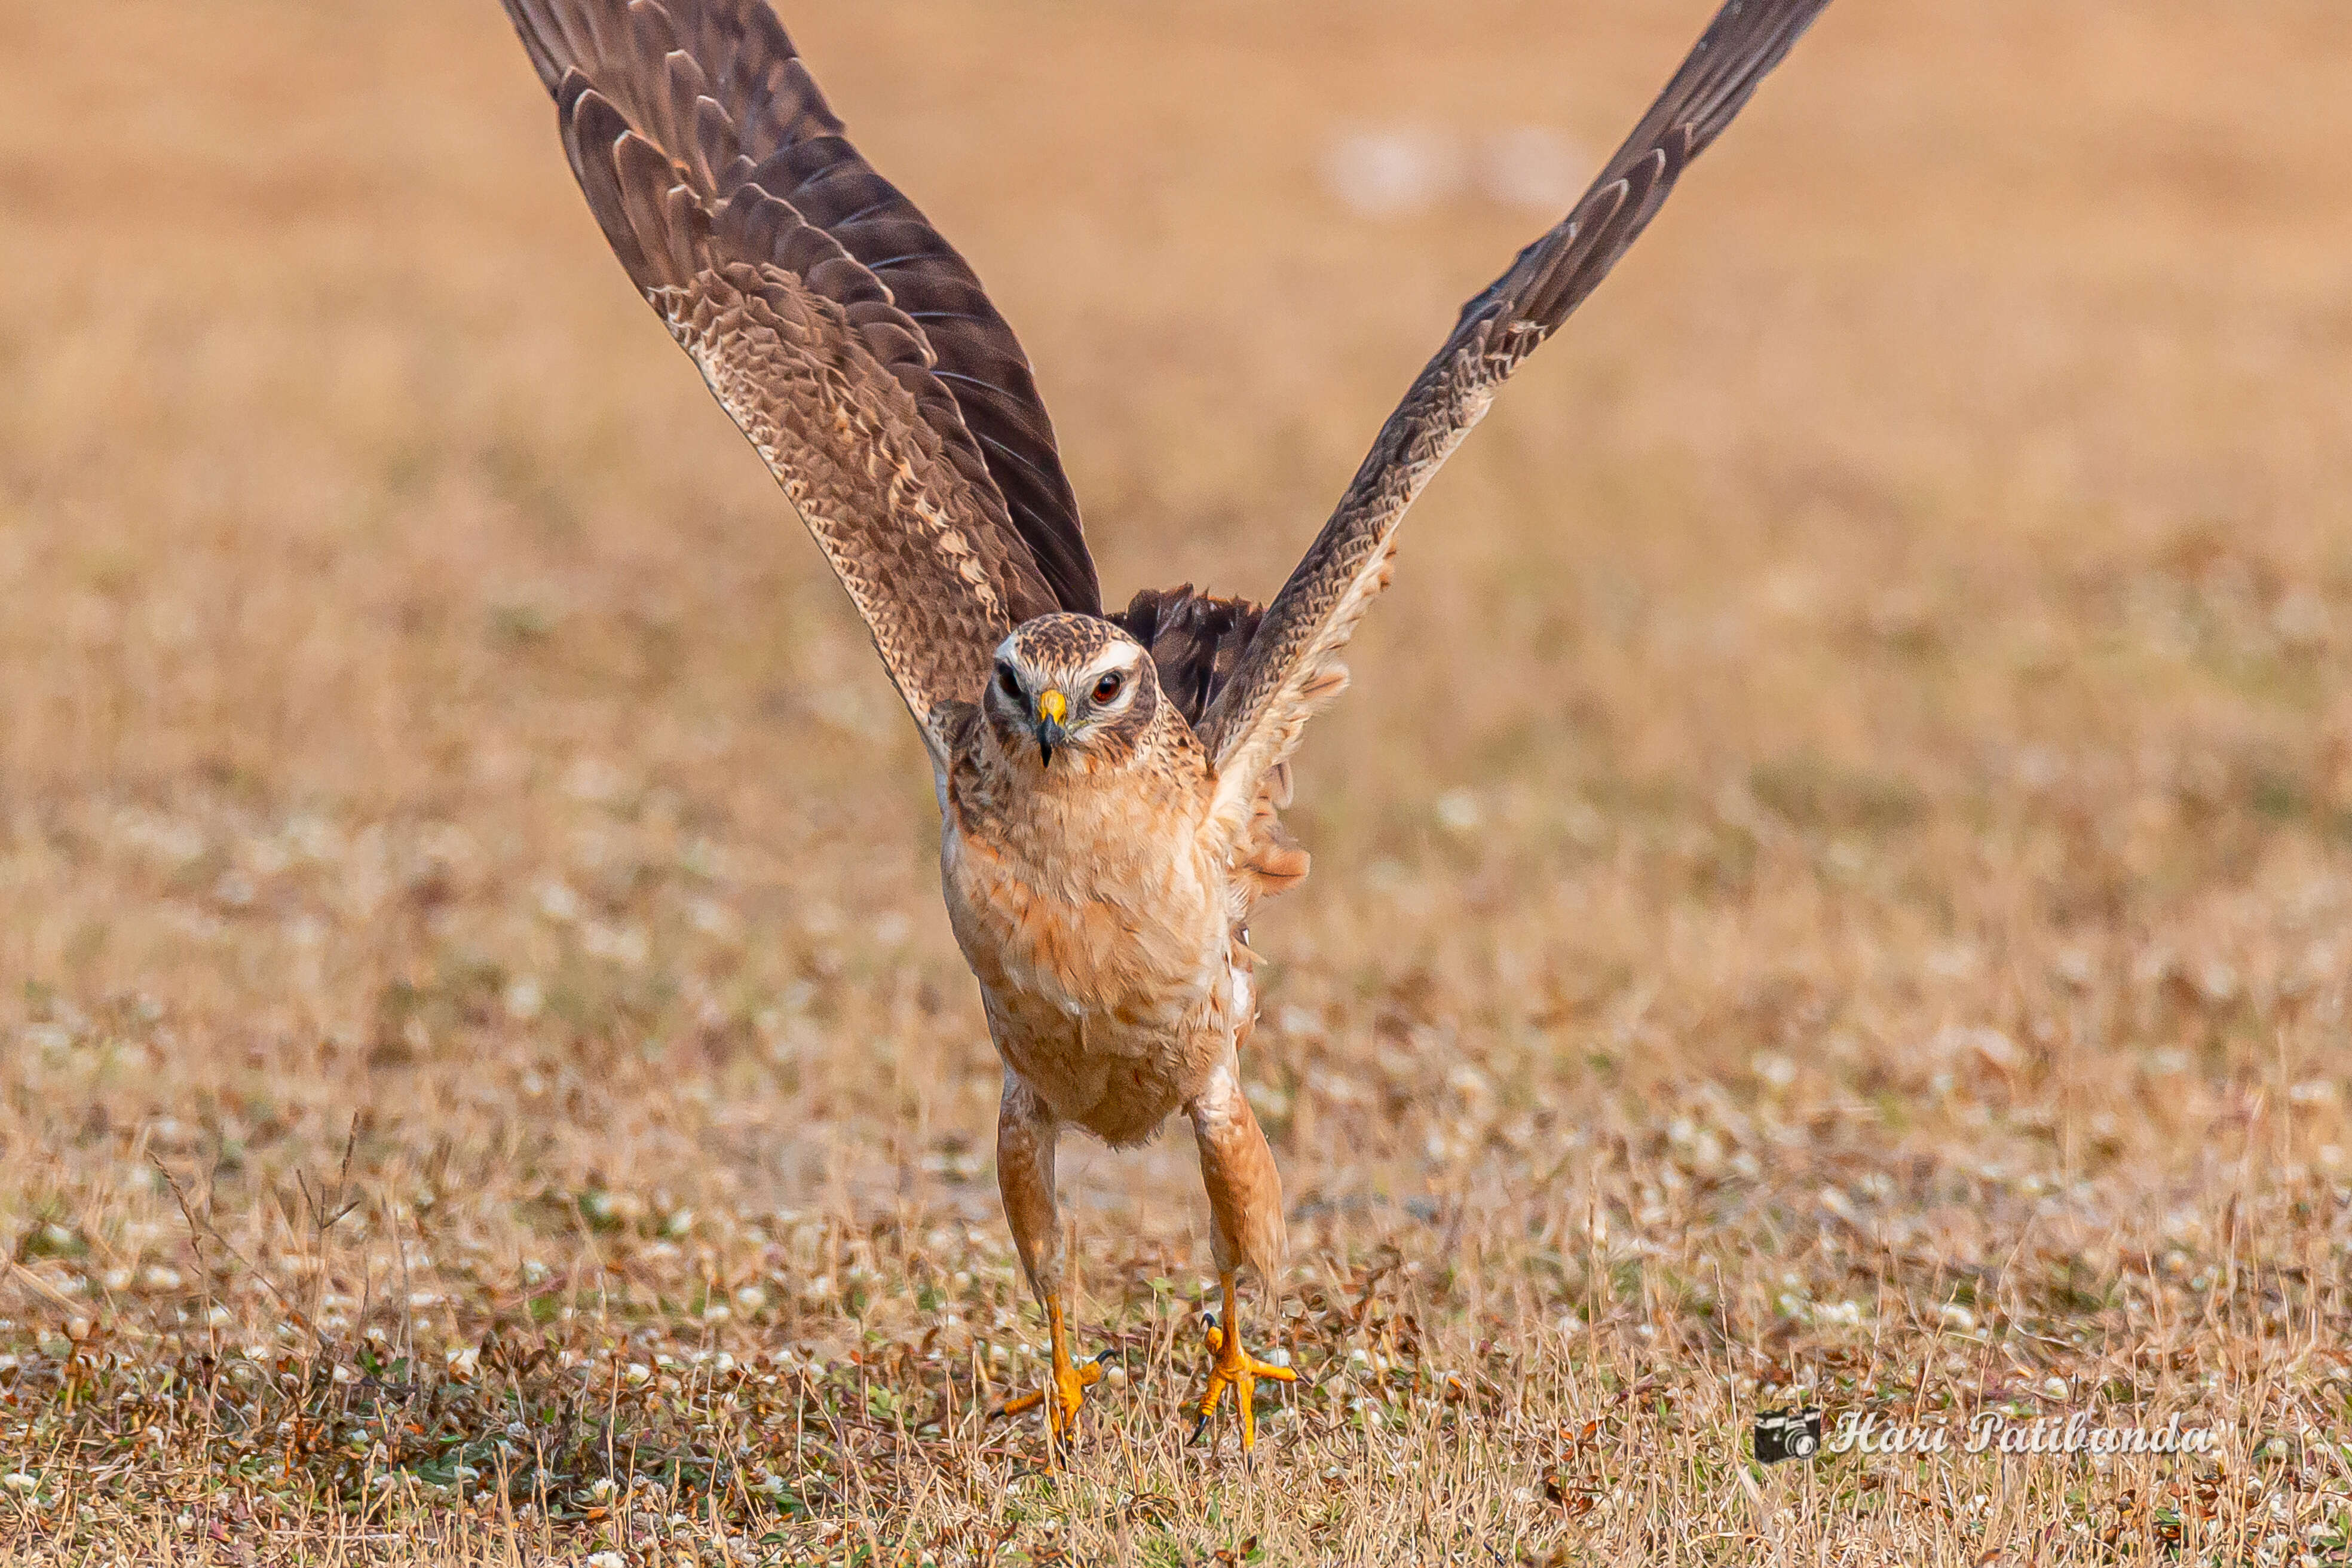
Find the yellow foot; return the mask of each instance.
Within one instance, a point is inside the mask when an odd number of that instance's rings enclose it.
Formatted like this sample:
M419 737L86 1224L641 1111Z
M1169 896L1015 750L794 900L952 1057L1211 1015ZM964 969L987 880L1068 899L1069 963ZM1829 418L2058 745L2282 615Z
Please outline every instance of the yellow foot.
M1195 1442L1203 1435L1228 1385L1232 1387L1241 1423L1242 1449L1245 1454L1253 1450L1255 1439L1254 1384L1260 1378L1286 1383L1297 1382L1297 1373L1292 1368L1259 1361L1241 1349L1237 1333L1231 1330L1235 1311L1233 1292L1228 1285L1224 1323L1213 1323L1205 1331L1206 1343L1215 1356L1192 1436Z
M1049 1325L1051 1368L1048 1383L1037 1393L1018 1396L999 1408L996 1415L1017 1415L1044 1404L1047 1415L1049 1463L1062 1447L1076 1436L1077 1417L1084 1402L1084 1390L1101 1380L1108 1352L1083 1364L1074 1364L1069 1350L1069 1339L1059 1292L1047 1292L1045 1301Z
M1051 1369L1046 1383L1040 1389L1011 1398L992 1414L1000 1416L1022 1415L1044 1404L1046 1409L1048 1431L1057 1446L1075 1437L1078 1415L1084 1403L1084 1390L1099 1382L1104 1374L1100 1357L1073 1365L1066 1362Z

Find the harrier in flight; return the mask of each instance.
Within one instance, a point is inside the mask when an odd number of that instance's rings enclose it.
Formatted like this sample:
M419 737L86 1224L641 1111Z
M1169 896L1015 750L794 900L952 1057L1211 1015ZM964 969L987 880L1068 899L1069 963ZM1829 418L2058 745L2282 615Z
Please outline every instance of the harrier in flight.
M1066 1127L1129 1146L1182 1110L1198 1141L1223 1296L1201 1424L1230 1389L1248 1449L1255 1382L1295 1377L1243 1350L1234 1289L1244 1264L1273 1291L1286 1245L1279 1179L1237 1066L1255 1012L1245 925L1256 902L1304 877L1307 859L1278 823L1303 724L1347 682L1340 649L1385 582L1402 515L1510 374L1591 291L1827 0L1727 0L1663 93L1574 208L1473 300L1385 425L1331 517L1269 605L1172 588L1107 614L1051 426L1022 348L970 267L904 195L863 161L765 0L503 0L556 109L571 166L621 264L764 459L853 599L927 746L943 820L941 874L951 926L978 983L1004 1073L997 1150L1001 1197L1024 1271L1050 1321L1051 1380L1007 1410L1045 1406L1052 1445L1068 1436L1098 1364L1073 1361L1054 1175L1056 1140Z

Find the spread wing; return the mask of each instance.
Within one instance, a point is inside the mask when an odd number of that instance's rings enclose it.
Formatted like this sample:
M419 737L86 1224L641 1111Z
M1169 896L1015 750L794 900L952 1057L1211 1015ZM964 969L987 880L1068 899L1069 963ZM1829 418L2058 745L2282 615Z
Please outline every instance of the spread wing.
M503 0L533 63L556 101L563 143L584 195L618 258L775 474L864 616L888 670L937 752L941 705L977 698L993 646L1019 621L1058 609L1099 613L1099 589L1048 421L1018 342L962 258L855 150L764 0Z
M1240 665L1211 706L1201 726L1219 776L1213 818L1229 841L1245 826L1264 774L1288 756L1311 712L1344 687L1347 673L1336 657L1372 598L1387 582L1396 528L1423 487L1486 410L1498 384L1585 300L1649 221L1687 164L1719 134L1828 0L1727 0L1650 110L1567 218L1520 253L1508 271L1465 306L1454 330L1389 418L1339 504L1266 612Z

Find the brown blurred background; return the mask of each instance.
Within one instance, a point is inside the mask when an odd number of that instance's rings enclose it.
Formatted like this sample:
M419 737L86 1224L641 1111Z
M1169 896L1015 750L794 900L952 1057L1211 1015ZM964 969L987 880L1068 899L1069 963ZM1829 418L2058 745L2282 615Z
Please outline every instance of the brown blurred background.
M1433 1517L1605 1556L1841 1537L1863 1503L1682 1483L1717 1474L1754 1405L1830 1395L1967 1410L2096 1391L2157 1411L2200 1407L2232 1432L2341 1420L2324 1352L2347 1333L2347 995L2352 952L2352 15L2339 0L1839 0L1560 338L1531 363L1410 519L1395 584L1358 637L1355 689L1310 731L1294 818L1317 869L1269 909L1251 1091L1293 1197L1293 1281L1282 1336L1309 1374L1263 1447L1278 1481L1216 1506L1276 1560L1395 1561ZM310 1475L330 1514L378 1481L344 1451L279 1451L280 1409L76 1402L105 1345L218 1391L222 1335L277 1380L347 1354L363 1331L446 1370L450 1388L494 1327L562 1349L516 1404L625 1383L624 1363L731 1347L740 1414L817 1511L917 1496L987 1538L1026 1526L976 1423L932 1451L849 1439L820 1465L805 1392L888 1425L1032 1375L1033 1333L988 1169L998 1074L936 896L936 814L917 744L846 602L753 457L608 256L559 154L553 117L492 0L181 0L0 6L0 1448L68 1455L116 1478L123 1529L196 1531L156 1434L192 1464ZM1056 419L1108 589L1188 579L1264 595L1281 579L1458 306L1556 215L1562 171L1591 166L1640 112L1706 20L1706 0L1150 5L794 0L785 17L855 137L967 253L1023 334ZM1176 1447L1192 1332L1181 1306L1205 1262L1189 1138L1116 1157L1073 1142L1063 1166L1087 1261L1084 1335L1120 1334L1138 1383L1101 1403L1122 1444L1169 1440L1139 1489L1182 1496L1209 1474ZM1986 1561L1990 1539L2082 1527L2099 1508L2150 1547L2219 1509L2246 1542L2280 1525L2278 1492L2240 1495L2188 1470L2032 1471L2051 1484L1987 1525L1999 1461L1878 1498L1885 1561ZM421 1426L352 1426L347 1451L465 1492L503 1463L513 1412L486 1382ZM702 1452L719 1405L635 1366L642 1455ZM540 1479L593 1521L612 1443L591 1432ZM1428 1447L1385 1489L1366 1402L1409 1408ZM1106 1492L1089 1542L1139 1528ZM732 1493L749 1534L782 1506Z
M2352 899L2352 18L2333 0L1927 6L1840 0L1574 325L1517 378L1410 521L1397 582L1357 642L1357 687L1307 744L1297 818L1317 873L1257 931L1272 967L1255 1085L1298 1194L1460 1186L1497 1150L1547 1170L1583 1127L1664 1114L1696 1085L1855 1107L1858 1157L2016 1147L2025 1166L2173 1172L2250 1081L2340 1082L2343 916ZM107 3L0 12L0 969L11 1026L0 1211L166 1214L142 1160L236 1147L255 1170L316 1158L363 1109L371 1179L777 1198L935 1190L986 1223L994 1062L935 898L935 817L917 745L846 605L767 478L609 258L562 162L549 106L490 0L385 5ZM1181 578L1264 594L1277 584L1454 310L1549 219L1467 184L1351 205L1346 160L1514 136L1597 162L1703 25L1701 0L1160 5L796 3L785 18L858 142L973 259L1036 362L1111 595ZM1181 1146L1076 1167L1103 1202L1186 1187ZM2294 1148L2340 1158L2341 1100L2312 1089Z

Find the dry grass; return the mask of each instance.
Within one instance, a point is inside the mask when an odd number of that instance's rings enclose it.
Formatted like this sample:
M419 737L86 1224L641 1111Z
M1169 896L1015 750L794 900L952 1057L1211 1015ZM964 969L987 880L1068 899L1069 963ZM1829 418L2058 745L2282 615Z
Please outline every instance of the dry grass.
M1090 1341L1126 1358L1070 1470L1043 1475L1039 1435L978 1414L1038 1364L987 1168L997 1068L935 898L934 822L914 740L814 550L609 259L559 161L546 105L488 1L107 3L0 9L0 1040L1 1541L26 1562L702 1561L2021 1563L2342 1559L2352 1491L2352 412L2342 216L2352 204L2351 25L2334 0L1836 7L1578 325L1521 377L1412 521L1400 579L1358 643L1358 689L1309 740L1300 789L1317 876L1260 922L1268 994L1252 1068L1291 1186L1296 1266L1280 1328L1307 1380L1272 1398L1256 1465L1181 1444L1206 1252L1188 1145L1069 1152ZM1598 148L1624 126L1700 23L1701 0L1157 7L798 5L790 20L864 142L971 252L1039 360L1109 582L1271 586L1454 308L1536 225L1475 204L1381 224L1335 206L1316 162L1347 124L1553 122ZM1963 1423L1985 1409L2214 1423L2219 1459L1746 1459L1748 1416L1799 1399Z

